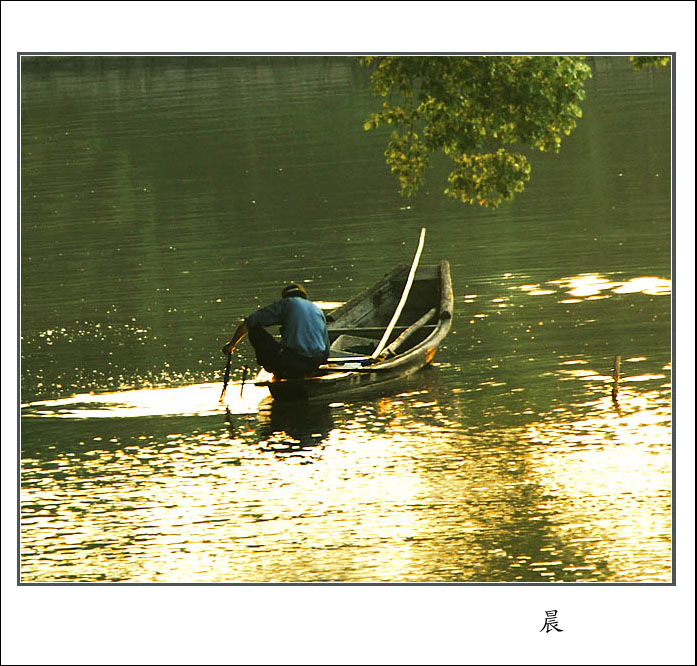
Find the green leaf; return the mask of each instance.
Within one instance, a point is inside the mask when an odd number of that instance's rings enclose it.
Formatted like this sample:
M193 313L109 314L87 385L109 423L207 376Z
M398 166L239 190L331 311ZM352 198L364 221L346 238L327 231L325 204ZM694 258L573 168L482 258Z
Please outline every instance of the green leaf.
M396 128L385 152L386 162L398 180L401 194L411 197L423 184L432 153L441 152L457 165L448 177L449 186L443 191L446 195L464 202L494 207L523 191L530 174L530 166L525 157L509 150L524 145L544 151L559 152L563 136L569 136L582 114L578 102L585 97L583 85L592 72L582 57L522 56L470 56L420 57L386 56L360 60L371 71L370 82L373 93L385 98L380 112L372 115L364 127L371 130L384 121Z

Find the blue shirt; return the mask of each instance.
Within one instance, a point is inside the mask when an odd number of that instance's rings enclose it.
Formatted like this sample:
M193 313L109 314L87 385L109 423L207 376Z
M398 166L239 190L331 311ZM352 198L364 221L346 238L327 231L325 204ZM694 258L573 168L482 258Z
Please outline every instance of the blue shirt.
M246 318L247 327L281 325L281 336L283 346L290 348L306 356L312 356L329 353L329 341L325 316L321 309L312 302L301 297L290 297L281 299L265 307L261 308Z

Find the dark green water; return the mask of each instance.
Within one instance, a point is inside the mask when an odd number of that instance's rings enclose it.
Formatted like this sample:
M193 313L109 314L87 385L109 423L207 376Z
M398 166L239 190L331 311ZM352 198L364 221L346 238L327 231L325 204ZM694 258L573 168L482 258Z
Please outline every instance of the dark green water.
M386 135L362 130L364 118L380 103L369 93L366 75L352 58L152 58L25 59L22 70L21 377L22 414L21 569L23 581L220 582L249 581L529 581L665 582L671 579L671 394L670 71L634 72L624 58L595 58L582 121L557 155L535 155L532 183L514 202L494 212L461 206L441 196L443 167L436 164L424 191L412 200L402 200L382 158ZM219 350L240 317L276 297L283 282L302 280L317 301L342 302L398 264L410 262L422 225L428 230L422 262L451 261L456 312L451 333L436 355L436 366L382 393L320 406L283 410L254 387L232 387L229 417L217 406L223 363ZM618 411L611 401L613 359L623 357ZM247 344L237 361L253 365Z

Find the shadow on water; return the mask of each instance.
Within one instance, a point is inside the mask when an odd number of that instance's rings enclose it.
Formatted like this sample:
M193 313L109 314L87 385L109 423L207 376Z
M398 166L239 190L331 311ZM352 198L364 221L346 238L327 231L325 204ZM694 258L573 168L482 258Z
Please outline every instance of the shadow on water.
M82 456L98 451L116 451L128 446L144 447L167 444L174 436L192 439L203 435L220 445L228 445L240 440L282 457L325 445L333 428L342 428L360 412L373 405L382 404L382 410L398 409L401 401L390 402L390 396L422 391L446 398L449 391L440 373L435 368L425 368L414 376L369 389L346 400L286 403L274 401L265 390L247 383L242 393L236 387L240 383L231 383L227 403L223 406L218 402L220 383L209 383L167 388L152 388L101 393L82 394L60 399L23 404L21 413L22 459L50 460L66 454ZM372 423L363 423L363 427L379 432L385 420L378 418Z
M231 436L241 437L247 441L252 438L262 451L268 451L280 456L291 454L300 455L303 450L316 448L325 442L333 427L332 409L329 404L303 403L287 403L277 402L270 398L266 398L259 404L256 416L256 424L250 432L250 420L254 417L235 415L228 409L225 417Z
M436 369L428 367L411 376L404 378L348 396L334 396L323 401L309 401L287 402L277 401L268 396L260 401L254 414L236 413L228 407L224 418L231 438L240 438L263 451L271 452L280 457L296 456L323 448L328 442L333 431L344 431L356 417L367 409L377 408L378 412L399 414L403 401L396 396L427 394L434 400L439 396L444 405L448 405L450 396L446 382ZM383 434L390 429L383 417L366 421L360 420L365 433Z

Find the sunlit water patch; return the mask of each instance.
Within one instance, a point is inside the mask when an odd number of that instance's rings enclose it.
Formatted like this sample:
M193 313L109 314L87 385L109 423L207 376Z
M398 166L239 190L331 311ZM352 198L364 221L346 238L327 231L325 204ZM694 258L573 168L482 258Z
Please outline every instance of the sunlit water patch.
M189 406L200 398L200 409L164 418L166 396L120 396L120 403L100 406L100 416L120 414L119 418L72 418L74 442L51 445L54 429L43 427L66 419L26 418L22 498L23 579L39 581L225 582L248 581L530 581L667 580L670 576L670 405L661 390L644 390L640 382L621 386L621 415L614 407L599 373L565 374L575 366L559 371L582 388L577 404L528 415L527 425L509 426L495 418L485 431L466 416L481 407L443 380L447 369L429 372L367 400L321 404L279 404L266 397L249 410L222 410L211 416L209 398L218 401L220 384L172 389ZM652 482L638 484L644 472ZM508 419L517 410L511 400Z
M103 393L86 393L54 400L38 401L22 405L23 415L30 417L87 418L108 418L145 417L179 415L195 415L202 416L220 413L226 407L240 413L255 411L259 402L268 394L267 390L255 386L251 383L231 382L226 393L224 405L220 403L222 382L215 382L186 386L166 388L151 388Z
M638 582L670 582L671 576L669 561L672 542L671 501L672 467L669 453L671 440L670 401L658 391L641 392L626 387L620 409L612 409L608 397L579 406L578 413L550 413L543 421L528 428L525 437L540 444L531 448L529 459L535 468L535 475L547 496L546 505L553 531L569 551L576 551L574 558L562 557L557 569L546 568L552 579L566 579L565 573L578 580L607 581L632 579ZM573 563L573 558L583 559L582 565Z
M524 284L509 286L509 290L520 291L530 296L544 296L556 294L560 291L576 299L593 299L600 296L607 297L613 294L643 294L651 296L670 296L672 292L672 284L669 279L656 277L633 277L623 280L614 280L598 274L580 274L582 275L551 280L543 284ZM567 297L564 302L571 302Z

